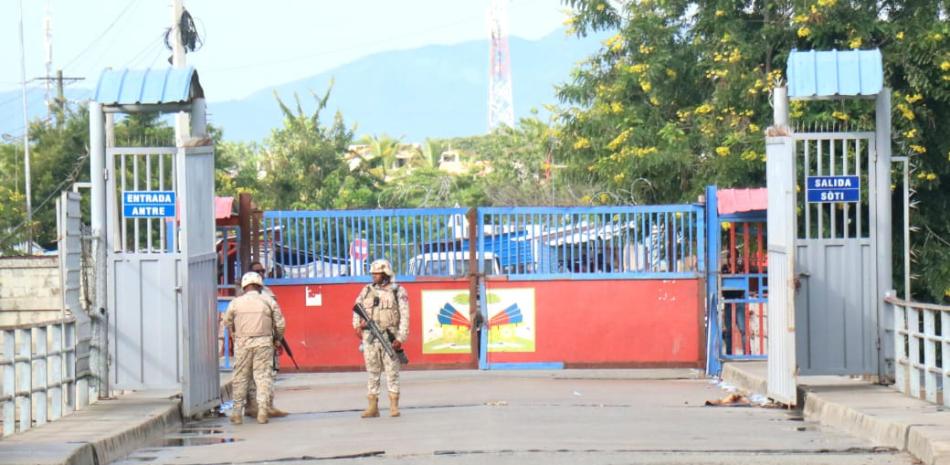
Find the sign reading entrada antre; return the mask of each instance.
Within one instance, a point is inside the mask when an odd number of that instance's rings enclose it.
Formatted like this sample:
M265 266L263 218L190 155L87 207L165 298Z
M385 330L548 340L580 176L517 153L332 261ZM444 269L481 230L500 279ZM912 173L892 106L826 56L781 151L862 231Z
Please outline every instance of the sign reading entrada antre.
M806 192L808 203L847 202L858 202L860 199L860 194L861 184L859 176L807 176Z
M123 193L123 216L127 218L153 218L174 217L176 214L176 203L175 192L171 191L127 191Z

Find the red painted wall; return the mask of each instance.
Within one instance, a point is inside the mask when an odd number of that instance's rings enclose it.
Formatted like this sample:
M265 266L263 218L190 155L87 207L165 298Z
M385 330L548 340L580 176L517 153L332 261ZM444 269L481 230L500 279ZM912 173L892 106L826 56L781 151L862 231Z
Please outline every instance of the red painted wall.
M287 323L286 338L302 371L337 370L358 370L363 368L363 356L358 350L359 340L354 333L351 323L353 305L358 294L365 285L360 283L346 284L270 285L281 307ZM410 303L410 336L404 347L411 363L404 369L423 368L474 368L476 362L471 354L422 354L421 290L439 290L468 289L470 283L466 280L400 283L408 292ZM319 291L322 295L322 306L305 306L305 291L309 286L311 293ZM293 364L285 354L281 358L280 364L282 369L293 369Z
M490 353L489 363L562 362L569 366L679 366L702 367L705 355L703 309L700 297L701 281L696 279L674 280L537 281L533 282L490 281L487 289L534 288L536 303L535 353ZM362 354L358 350L359 341L351 328L352 305L363 284L270 285L282 308L288 325L286 337L302 371L358 370L363 368ZM399 283L408 290L410 301L410 337L405 347L411 362L407 369L440 368L472 368L476 364L470 354L422 354L421 290L468 289L468 280ZM322 294L322 306L305 306L305 291L307 287ZM281 369L294 369L291 362L285 354L281 359Z
M615 280L595 281L577 280L520 282L510 281L489 281L487 289L535 288L536 310L535 353L489 353L488 363L511 362L563 362L567 366L702 366L704 357L703 312L700 297L700 279L686 280Z

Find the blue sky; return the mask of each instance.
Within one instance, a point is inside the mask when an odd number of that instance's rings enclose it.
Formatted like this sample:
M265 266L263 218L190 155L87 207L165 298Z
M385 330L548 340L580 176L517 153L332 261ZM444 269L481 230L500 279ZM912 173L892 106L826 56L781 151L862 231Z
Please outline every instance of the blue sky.
M309 76L374 53L433 44L447 44L487 38L487 0L184 0L185 6L196 20L205 43L203 49L188 55L188 61L198 69L209 100L237 99L265 87ZM164 48L162 36L171 19L170 0L23 0L27 79L44 75L46 57L43 23L47 4L52 8L53 70L63 67L65 75L86 77L86 81L75 85L91 88L103 68L165 66L170 52ZM562 26L566 8L559 0L511 0L509 10L511 35L535 40ZM18 43L18 0L0 0L0 91L16 89L20 80L20 55ZM43 97L39 90L31 92L30 99Z

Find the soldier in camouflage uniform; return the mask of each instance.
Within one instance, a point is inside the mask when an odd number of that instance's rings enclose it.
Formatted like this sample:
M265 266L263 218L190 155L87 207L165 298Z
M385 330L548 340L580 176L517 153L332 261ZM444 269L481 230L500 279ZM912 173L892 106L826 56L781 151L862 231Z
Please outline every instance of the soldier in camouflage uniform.
M408 338L409 328L409 308L408 295L405 289L393 282L394 273L388 260L376 260L371 264L372 283L363 288L355 302L362 303L369 317L374 320L382 332L389 335L394 349L399 350ZM386 373L390 404L390 416L396 417L400 416L398 405L400 393L399 376L400 363L388 356L379 341L374 339L370 331L366 329L366 324L354 313L352 323L357 335L362 341L364 359L368 375L368 408L361 414L362 418L379 417L378 402L380 390L380 379L382 371Z
M258 405L256 395L256 388L252 382L249 386L245 407L245 416L252 417L256 417L258 413ZM288 416L287 412L280 410L274 406L274 393L272 389L269 399L268 414L269 418L276 418ZM260 293L271 300L271 304L279 311L280 307L273 292L265 284ZM250 270L259 274L263 281L266 271L262 263L258 261L251 262ZM271 386L275 385L277 356L275 356L275 369L270 372L270 382Z
M257 405L269 406L275 344L283 335L285 328L285 321L279 308L272 305L272 301L261 293L263 286L261 276L254 272L248 272L242 278L243 295L233 300L229 305L224 317L224 324L234 336L235 354L235 363L233 375L234 407L230 420L234 425L243 423L242 414L248 386L252 379L257 389ZM257 419L258 423L268 423L268 409L263 408L258 410Z

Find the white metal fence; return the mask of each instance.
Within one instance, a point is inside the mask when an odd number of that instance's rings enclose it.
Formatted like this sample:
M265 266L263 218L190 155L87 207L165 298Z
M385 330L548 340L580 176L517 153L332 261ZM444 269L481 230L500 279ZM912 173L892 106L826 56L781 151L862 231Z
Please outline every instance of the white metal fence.
M3 389L0 398L2 409L3 437L35 427L87 406L90 397L87 392L79 392L80 388L85 390L88 383L88 371L77 379L76 368L76 333L75 320L68 318L59 320L30 324L0 327L3 342L0 346L0 377Z
M897 299L891 294L884 300L894 306L895 326L895 386L903 393L915 398L921 398L922 388L924 394L923 398L930 402L941 403L950 407L950 397L944 389L950 386L950 311L950 306L911 302Z

